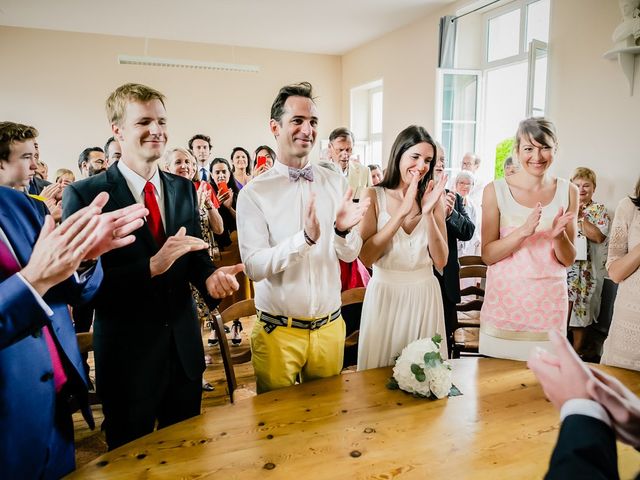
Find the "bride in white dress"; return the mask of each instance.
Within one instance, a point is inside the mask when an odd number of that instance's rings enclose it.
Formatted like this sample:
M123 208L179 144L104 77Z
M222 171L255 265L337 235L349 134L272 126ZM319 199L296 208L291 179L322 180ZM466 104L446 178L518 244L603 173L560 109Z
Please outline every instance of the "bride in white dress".
M360 258L367 267L373 265L373 274L367 289L363 305L358 348L358 371L392 365L404 347L413 341L439 334L444 338L446 334L440 288L432 267L442 270L446 264L448 253L443 198L443 194L447 179L444 174L437 184L432 180L436 148L434 141L423 127L411 126L401 132L394 142L385 176L381 183L366 192L372 203L360 225L360 232L363 242ZM446 340L440 346L443 357L447 359Z

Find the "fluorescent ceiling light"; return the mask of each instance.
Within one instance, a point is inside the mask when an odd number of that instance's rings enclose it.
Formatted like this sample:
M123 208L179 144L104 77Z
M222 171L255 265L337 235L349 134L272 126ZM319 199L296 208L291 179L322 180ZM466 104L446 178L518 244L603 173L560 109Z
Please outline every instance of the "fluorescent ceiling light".
M260 67L255 65L234 64L215 62L208 62L180 59L173 59L156 57L142 56L118 55L118 64L154 66L181 68L209 70L245 72L256 73L260 72Z

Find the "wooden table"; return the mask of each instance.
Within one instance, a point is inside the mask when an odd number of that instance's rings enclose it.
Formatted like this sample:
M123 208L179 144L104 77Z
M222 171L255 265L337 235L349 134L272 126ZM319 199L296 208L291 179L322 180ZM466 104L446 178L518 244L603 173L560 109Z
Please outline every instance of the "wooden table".
M388 390L385 386L392 370L388 368L346 374L269 393L212 409L208 413L153 433L106 454L77 471L71 478L195 478L228 479L238 478L329 479L397 478L462 479L543 478L559 429L558 413L546 399L534 376L522 362L479 358L453 360L454 383L462 390L462 396L435 401L417 398L403 392ZM619 443L621 478L632 478L640 465L640 453ZM619 378L636 393L640 393L640 372L602 367Z

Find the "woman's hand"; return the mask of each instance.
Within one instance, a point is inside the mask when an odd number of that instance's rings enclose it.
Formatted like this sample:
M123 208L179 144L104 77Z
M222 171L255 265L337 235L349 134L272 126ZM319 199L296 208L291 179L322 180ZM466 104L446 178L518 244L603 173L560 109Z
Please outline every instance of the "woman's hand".
M233 198L234 192L230 189L223 194L218 197L221 204L228 208L229 209L231 209L233 205Z
M560 207L558 212L553 221L551 230L550 234L551 238L557 238L564 234L568 225L573 221L575 215L571 212L566 212L565 214L563 207Z
M413 208L414 203L417 195L418 186L420 179L418 175L412 176L411 182L405 194L401 204L397 211L401 218L404 218L409 215Z
M520 227L525 237L529 237L534 234L540 222L542 213L542 206L540 202L538 202L528 217L524 224Z

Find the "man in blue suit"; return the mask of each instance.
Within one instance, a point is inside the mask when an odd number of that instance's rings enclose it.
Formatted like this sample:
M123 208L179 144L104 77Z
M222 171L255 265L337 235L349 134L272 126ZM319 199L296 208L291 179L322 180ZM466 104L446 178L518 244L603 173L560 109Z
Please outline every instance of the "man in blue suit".
M71 413L79 406L89 425L93 428L93 421L87 400L87 385L68 306L88 300L95 294L103 277L101 264L91 260L110 250L129 244L134 238L129 234L141 226L147 211L141 204L108 214L100 213L109 196L102 193L87 207L79 211L56 228L52 217L43 215L36 200L17 190L0 186L0 476L7 479L59 478L73 470L75 465ZM25 159L34 154L33 138L27 126L6 122L0 122L0 169L6 160L17 154Z

